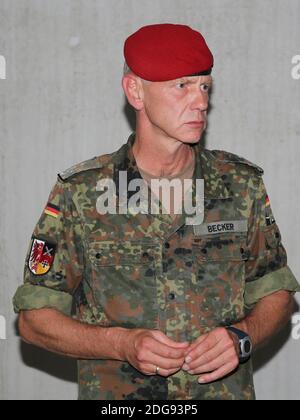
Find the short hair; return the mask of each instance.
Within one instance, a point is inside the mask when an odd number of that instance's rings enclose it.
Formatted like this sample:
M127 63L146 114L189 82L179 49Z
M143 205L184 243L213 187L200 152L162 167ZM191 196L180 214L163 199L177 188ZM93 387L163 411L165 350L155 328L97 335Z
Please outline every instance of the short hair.
M129 73L133 73L132 72L127 63L126 62L125 60L123 70L123 74L124 76Z
M136 75L130 68L126 62L127 61L124 61L123 72L123 76L124 76L131 73L132 74ZM149 82L151 81L147 81L138 76L141 79L142 83L147 84L151 83Z

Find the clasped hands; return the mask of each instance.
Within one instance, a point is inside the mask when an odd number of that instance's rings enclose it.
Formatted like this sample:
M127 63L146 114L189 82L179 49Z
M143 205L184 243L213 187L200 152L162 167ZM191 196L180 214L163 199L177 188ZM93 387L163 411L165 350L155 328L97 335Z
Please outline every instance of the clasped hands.
M192 343L186 342L182 343L172 340L159 330L153 330L135 329L130 331L124 347L124 356L123 360L127 361L138 370L146 375L159 375L167 377L181 370L185 371L191 375L198 375L198 383L207 383L215 381L226 376L235 370L239 364L239 346L238 339L235 334L224 328L216 328L210 332L199 337Z

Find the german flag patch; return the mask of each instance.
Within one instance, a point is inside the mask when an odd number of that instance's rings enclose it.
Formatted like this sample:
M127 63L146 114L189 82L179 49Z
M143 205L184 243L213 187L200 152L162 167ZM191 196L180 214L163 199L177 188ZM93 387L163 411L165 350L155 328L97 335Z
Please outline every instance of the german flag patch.
M60 212L60 208L57 206L51 203L47 203L47 206L45 208L44 213L50 216L57 218L59 216Z
M273 216L271 209L270 199L269 198L267 194L266 199L266 203L265 207L266 215L266 225L269 226L275 223L277 223L276 222Z

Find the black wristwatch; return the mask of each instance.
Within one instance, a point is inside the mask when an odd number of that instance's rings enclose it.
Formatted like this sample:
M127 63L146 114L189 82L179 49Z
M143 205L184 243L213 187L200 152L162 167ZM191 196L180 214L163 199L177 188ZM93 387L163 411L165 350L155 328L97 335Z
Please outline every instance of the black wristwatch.
M239 359L241 363L245 362L250 358L252 351L253 347L251 339L248 334L247 334L241 330L231 326L225 328L234 333L238 336L239 340L239 347L240 351L239 355Z

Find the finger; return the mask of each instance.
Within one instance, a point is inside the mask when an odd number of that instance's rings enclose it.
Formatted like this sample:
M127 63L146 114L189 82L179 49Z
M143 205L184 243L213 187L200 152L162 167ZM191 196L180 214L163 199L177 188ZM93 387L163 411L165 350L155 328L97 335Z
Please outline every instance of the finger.
M146 355L144 362L154 364L152 365L158 366L163 369L169 370L170 369L181 369L184 362L184 357L173 359L162 357L158 355L154 354L150 355Z
M228 350L232 350L235 355L236 353L235 348L233 343L231 339L227 341L220 341L213 347L209 350L203 354L197 357L197 350L195 350L194 356L195 358L191 361L183 366L183 370L191 370L211 362L212 361L217 358L221 355Z
M155 365L148 363L150 364L144 364L141 368L140 366L140 371L144 374L149 376L153 376L158 375L166 377L171 375L179 371L180 369L181 368L167 369L166 369L159 367L158 371L157 369L157 365Z
M147 363L140 366L139 365L138 370L142 373L146 375L152 375L152 376L157 374L156 367L156 366L151 363Z
M197 374L212 372L229 363L231 363L236 366L239 364L239 361L236 353L234 348L232 348L223 353L216 358L211 360L205 364L199 365L192 369L188 370L188 373L192 375Z
M207 338L208 334L204 334L206 335L203 335L199 337L191 344L190 345L187 349L186 352L186 356L187 356L201 343Z
M211 382L215 381L224 377L235 370L236 366L235 365L231 363L226 363L228 364L224 365L218 369L213 372L206 374L202 375L198 378L198 382L202 384Z
M163 361L164 365L163 366L164 368L166 362L170 363L172 360L172 368L174 362L176 366L182 366L184 362L184 349L175 349L165 345L161 343L151 336L144 336L141 340L136 347L136 358L138 363L152 363L157 362L161 363Z
M183 347L181 342L179 348L172 347L169 345L164 343L169 343L169 341L164 339L164 338L161 340L165 342L157 341L157 337L149 337L148 340L147 346L148 350L152 353L166 358L177 359L184 357L185 353L185 350L186 346Z
M191 351L188 354L185 358L186 363L189 364L196 359L200 357L212 349L217 345L218 341L217 341L215 336L210 334L206 336L206 337L202 342L198 343L198 345Z
M176 368L174 369L167 370L163 369L160 369L158 373L156 374L164 377L167 377L174 374L179 371L180 371L180 368Z
M162 357L166 359L176 359L174 360L180 359L184 360L184 349L175 349L155 341L154 345L148 346L148 351L152 354L148 355L153 358L153 356L158 356Z

